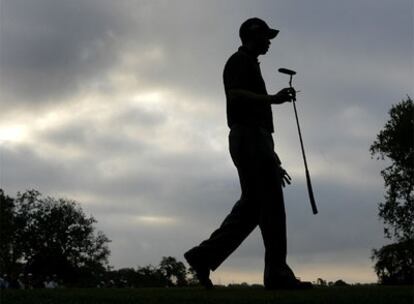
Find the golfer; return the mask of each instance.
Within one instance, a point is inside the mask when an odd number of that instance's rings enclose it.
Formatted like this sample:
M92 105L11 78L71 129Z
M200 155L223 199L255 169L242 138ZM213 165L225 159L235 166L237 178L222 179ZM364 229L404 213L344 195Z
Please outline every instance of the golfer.
M270 46L270 40L276 37L279 31L271 28L262 20L258 18L252 18L245 21L240 27L239 34L243 45L228 60L225 66L223 75L227 106L227 120L230 131L229 138L230 154L238 172L241 188L241 196L219 228L212 233L210 238L186 252L184 256L190 266L194 269L201 284L208 289L214 287L209 276L242 242L256 227L260 226L265 248L264 285L266 289L304 289L313 286L308 282L300 282L286 262L287 250L286 227L286 218L282 187L286 183L290 184L290 178L286 171L281 167L281 163L274 149L272 134L274 131L271 105L289 102L295 97L295 90L291 88L286 88L273 95L268 94L261 72L257 56L266 54Z

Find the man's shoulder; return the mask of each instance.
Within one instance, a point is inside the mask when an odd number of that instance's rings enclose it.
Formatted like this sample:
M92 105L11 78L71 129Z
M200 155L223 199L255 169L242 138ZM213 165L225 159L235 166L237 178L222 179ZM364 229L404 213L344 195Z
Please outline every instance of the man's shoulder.
M245 69L246 66L249 65L249 60L248 56L239 50L238 50L229 57L226 63L224 68L224 72L238 71L241 69Z
M239 49L231 55L227 61L227 63L235 63L245 61L249 57L246 54Z

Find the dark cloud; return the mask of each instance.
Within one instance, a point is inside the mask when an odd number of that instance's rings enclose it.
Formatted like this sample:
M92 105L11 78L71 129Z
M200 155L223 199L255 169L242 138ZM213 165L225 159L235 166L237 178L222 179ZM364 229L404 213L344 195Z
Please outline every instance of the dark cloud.
M392 60L399 64L407 62L401 58L409 58L412 50L410 9L405 9L404 0L399 6L382 1L374 5L346 3L332 5L323 1L308 3L285 3L276 5L269 1L264 1L259 5L252 5L245 1L208 4L201 1L181 1L179 6L163 1L153 3L129 1L119 5L109 1L77 1L65 4L47 0L26 2L18 0L2 2L4 17L2 29L2 93L6 102L10 99L21 102L44 101L60 102L65 94L74 95L83 89L111 83L107 76L119 68L125 53L135 57L138 61L128 66L125 72L133 74L138 80L137 87L175 87L201 95L206 94L214 97L212 101L221 101L223 97L221 75L224 62L239 44L237 34L238 23L248 16L258 14L267 19L269 23L281 28L281 37L274 41L275 49L271 55L279 60L276 64L288 64L291 59L295 59L295 65L304 75L310 88L320 87L330 88L323 97L315 100L328 100L354 92L350 100L363 102L371 98L360 99L361 94L355 90L355 85L365 83L355 68L375 59L377 68ZM263 71L268 79L274 79L275 61L269 57L264 59ZM400 16L397 23L391 18L381 18L384 30L379 31L376 26L384 11L389 16ZM352 72L344 71L344 62L354 61ZM158 52L162 58L147 60L153 51ZM367 98L374 88L365 86ZM322 14L319 9L322 5L330 14ZM323 62L318 59L322 53L328 56ZM225 12L231 14L231 19L222 17ZM392 58L387 57L390 52L396 55Z
M20 103L45 102L51 101L60 102L64 100L65 96L75 93L94 81L104 76L108 69L116 63L117 38L125 27L125 20L112 1L82 1L58 2L49 0L29 1L20 0L14 1L7 0L2 2L1 51L2 94Z

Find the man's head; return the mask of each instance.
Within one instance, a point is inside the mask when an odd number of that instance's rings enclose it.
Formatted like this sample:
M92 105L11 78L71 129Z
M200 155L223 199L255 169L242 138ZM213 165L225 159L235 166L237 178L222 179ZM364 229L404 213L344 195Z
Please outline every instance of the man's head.
M243 22L239 30L239 35L243 45L247 46L257 53L258 55L266 53L270 45L270 40L276 37L279 32L278 30L272 29L262 20L258 18L251 18Z

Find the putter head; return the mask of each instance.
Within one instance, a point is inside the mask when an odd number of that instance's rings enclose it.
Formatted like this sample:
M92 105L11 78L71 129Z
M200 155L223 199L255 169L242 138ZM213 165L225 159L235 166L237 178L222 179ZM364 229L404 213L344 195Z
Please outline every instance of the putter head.
M277 70L280 71L278 72L292 76L296 74L296 72L292 70L284 68L281 68Z

